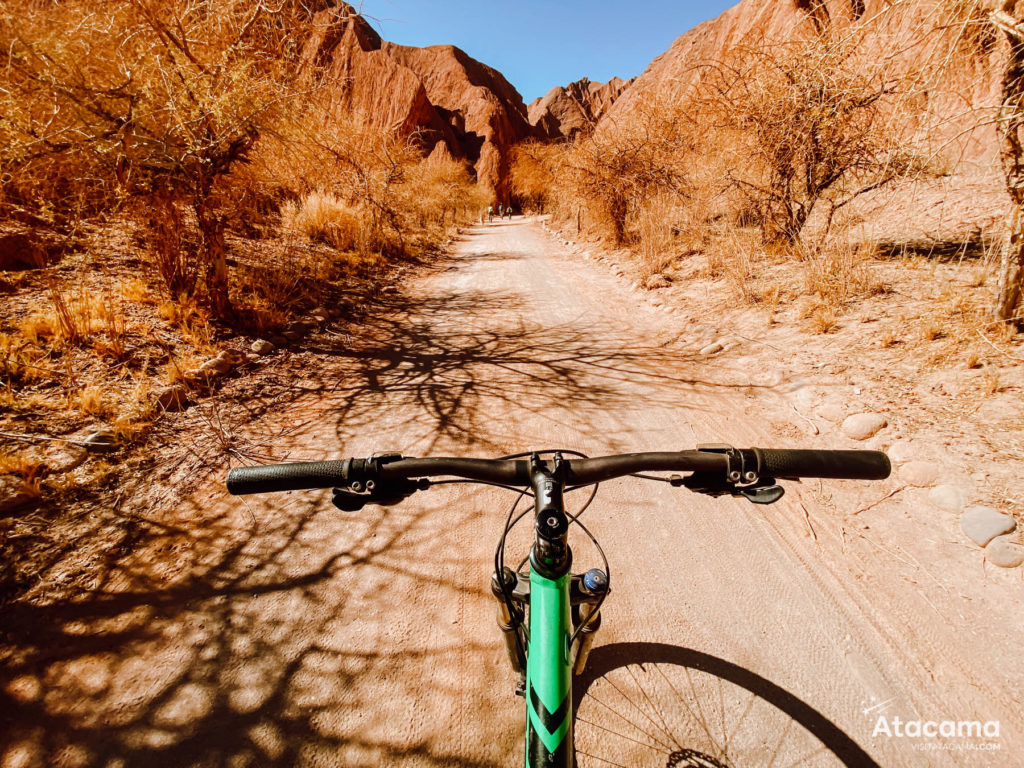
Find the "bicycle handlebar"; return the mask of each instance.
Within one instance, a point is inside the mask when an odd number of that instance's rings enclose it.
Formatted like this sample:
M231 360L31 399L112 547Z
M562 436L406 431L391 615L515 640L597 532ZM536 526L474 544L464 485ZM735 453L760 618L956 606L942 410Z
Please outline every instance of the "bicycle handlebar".
M506 485L526 486L530 484L529 461L524 459L493 460L458 458L403 458L388 457L379 459L350 459L314 462L302 462L231 469L227 479L228 492L234 495L350 486L353 482L400 480L446 476ZM736 453L748 455L756 475L795 479L800 477L873 480L888 478L891 468L887 454L877 451L761 449L754 448ZM567 485L587 485L641 472L656 471L686 471L721 476L721 482L729 481L730 460L728 454L715 450L690 450L686 451L624 454L588 459L565 459Z

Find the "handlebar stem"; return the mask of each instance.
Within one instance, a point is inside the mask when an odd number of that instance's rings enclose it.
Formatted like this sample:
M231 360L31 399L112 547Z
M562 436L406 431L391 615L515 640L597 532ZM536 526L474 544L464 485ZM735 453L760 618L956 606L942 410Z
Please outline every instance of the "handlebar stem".
M531 566L546 578L554 580L565 574L571 568L571 555L568 545L568 532L569 522L564 510L565 471L561 455L557 454L552 469L535 454L530 459L530 481L535 501L535 541L530 553Z

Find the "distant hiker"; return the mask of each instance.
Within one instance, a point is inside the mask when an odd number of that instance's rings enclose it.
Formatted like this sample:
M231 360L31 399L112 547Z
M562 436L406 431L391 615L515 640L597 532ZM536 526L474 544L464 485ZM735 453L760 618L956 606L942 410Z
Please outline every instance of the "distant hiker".
M499 219L504 218L503 207L503 205L499 203L498 208L498 213Z
M510 204L506 207L506 211L507 217L510 221L512 218L512 208Z
M493 217L493 205L488 205L487 212L487 218L488 222L491 222Z

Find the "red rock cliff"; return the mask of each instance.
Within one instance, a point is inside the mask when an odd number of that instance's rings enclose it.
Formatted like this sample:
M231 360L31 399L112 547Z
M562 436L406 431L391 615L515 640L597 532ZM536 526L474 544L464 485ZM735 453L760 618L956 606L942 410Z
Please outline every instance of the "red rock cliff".
M894 6L889 0L743 0L734 7L678 37L668 51L657 57L610 108L601 127L626 119L644 98L675 94L692 81L701 63L728 61L727 50L740 43L754 41L788 41L828 31L860 31L860 52L865 59L891 57L893 73L909 71L927 61L938 61L940 51L949 49L950 35L956 37L952 56L945 59L941 75L922 87L920 112L939 117L920 121L936 151L985 163L993 158L995 137L990 126L969 130L985 107L998 102L1001 48L982 7L973 10L974 17L965 19L963 14L972 4L953 0L910 0Z
M501 74L452 46L411 47L385 42L351 6L343 5L316 14L317 30L306 44L301 59L301 66L324 80L340 107L375 126L409 135L417 131L428 154L442 141L452 156L470 160L482 185L492 190L496 200L507 201L507 177L510 145L533 134L522 98Z
M564 87L556 86L544 96L533 101L528 107L529 122L544 136L551 139L574 138L581 133L588 133L633 81L614 78L603 84L583 78Z

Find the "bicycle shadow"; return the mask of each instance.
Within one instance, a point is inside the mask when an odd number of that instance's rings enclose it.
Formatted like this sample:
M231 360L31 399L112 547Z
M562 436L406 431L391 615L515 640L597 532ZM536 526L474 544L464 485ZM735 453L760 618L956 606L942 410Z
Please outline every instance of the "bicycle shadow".
M720 697L723 682L751 695L738 720L749 718L752 702L770 706L785 723L785 731L794 723L802 727L821 745L820 752L830 752L838 762L850 768L881 768L845 731L812 706L778 685L748 669L712 655L686 647L650 642L625 642L596 647L592 652L583 674L576 678L573 690L574 717L578 717L586 699L607 680L612 680L616 673L631 668L645 669L645 665L670 665L681 669L681 679L691 680L691 672L703 673L717 684ZM679 742L665 728L666 720L659 712L645 732L645 739L657 728L656 739L665 753L673 749L672 755L701 754L701 760L694 765L726 765L717 761L722 753L727 755L730 741L729 726L738 729L742 723L724 717L726 707L721 704L723 717L723 742L716 745L723 752L712 757L692 748L692 744ZM621 683L611 682L607 687L635 707L664 707L666 703L655 704L656 698L643 691L629 699ZM714 719L702 710L700 702L680 705L689 712L701 711L700 718ZM683 697L676 687L669 687L672 697ZM599 727L606 738L614 729ZM599 698L597 703L606 709L614 709ZM805 755L800 764L810 764L805 761L812 755ZM707 706L713 708L718 704L713 700ZM691 765L687 762L672 763L668 764ZM707 734L707 723L701 723Z

